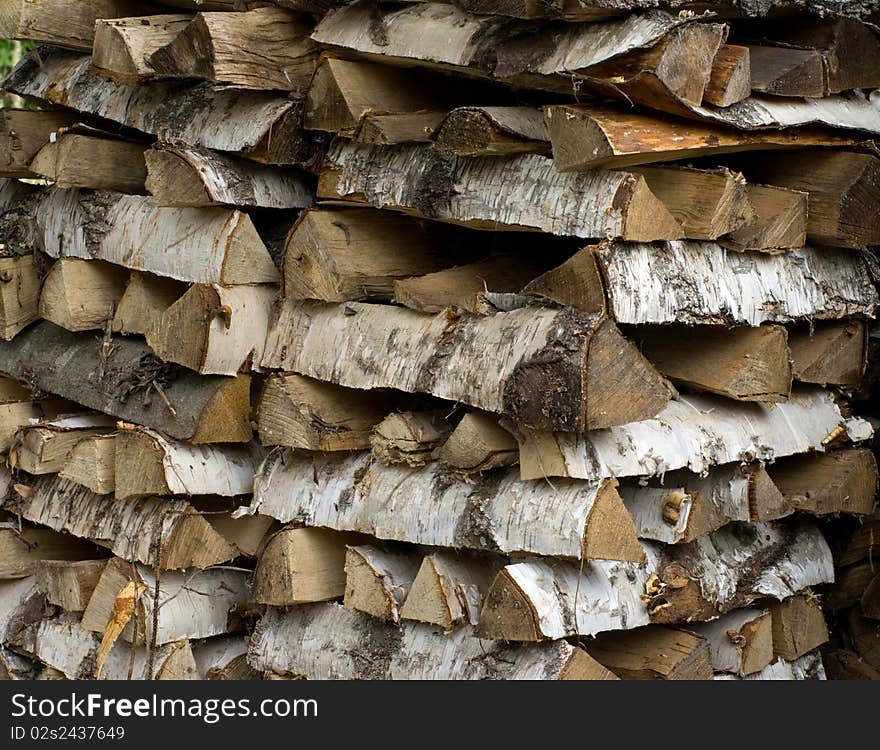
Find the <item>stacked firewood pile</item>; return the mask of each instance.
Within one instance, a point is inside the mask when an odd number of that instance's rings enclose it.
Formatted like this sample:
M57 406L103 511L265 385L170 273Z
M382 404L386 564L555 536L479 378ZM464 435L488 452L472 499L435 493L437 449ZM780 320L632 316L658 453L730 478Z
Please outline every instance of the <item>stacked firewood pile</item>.
M0 17L2 35L38 43L3 83L24 104L0 112L0 447L6 455L0 530L0 670L10 678L785 679L880 677L880 572L874 565L876 471L870 397L877 372L877 263L869 248L880 243L880 164L873 140L880 132L880 35L874 3L809 0L568 0L438 3L202 0L8 0Z

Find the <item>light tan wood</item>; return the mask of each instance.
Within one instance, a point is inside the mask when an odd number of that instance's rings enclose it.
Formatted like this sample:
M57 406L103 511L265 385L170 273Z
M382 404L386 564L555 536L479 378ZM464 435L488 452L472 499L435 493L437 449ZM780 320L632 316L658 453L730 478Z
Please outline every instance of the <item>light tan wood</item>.
M74 561L44 560L37 564L36 572L37 586L46 596L49 602L67 611L74 612L84 612L106 564L106 559Z
M58 476L86 487L98 494L109 494L115 491L115 434L88 437L81 439L69 450Z
M868 341L868 327L865 321L858 319L835 321L821 321L808 326L800 326L789 330L789 340L794 378L800 381L828 385L836 385L851 389L858 387L864 375L867 363Z
M380 619L400 622L400 609L408 594L421 564L421 557L417 552L390 549L367 545L347 546L345 561L345 590L343 602L346 607L361 611Z
M107 328L113 319L117 305L125 290L129 275L128 269L99 260L83 260L75 258L62 258L53 265L43 284L39 312L41 317L73 332Z
M719 49L713 64L710 79L703 94L703 102L721 107L728 107L750 96L751 92L751 69L748 47L729 44L724 44Z
M448 408L429 411L397 411L390 414L375 426L370 438L370 442L373 458L387 464L405 464L412 467L423 466L433 459L435 452L451 433L455 425L454 420L448 419L451 410Z
M690 628L708 641L713 671L744 676L758 673L774 661L776 654L774 653L773 624L770 611L750 608L744 608L728 613L709 623L701 623Z
M35 265L34 255L27 254L22 256L0 257L0 339L9 340L39 317L40 296L42 283L39 272Z
M769 602L768 606L772 617L773 652L776 656L792 661L819 647L830 639L828 627L817 597L809 592L777 602Z
M143 335L159 322L163 313L187 291L187 284L176 280L138 271L131 271L123 294L117 303L112 325L113 332Z
M516 465L519 457L519 447L513 435L498 424L498 417L484 412L471 411L464 415L446 441L439 449L438 456L440 461L460 471L471 473L481 472L493 468Z
M40 561L45 560L70 560L93 559L96 555L95 545L86 540L45 528L19 527L15 524L5 522L0 525L0 580L25 578L34 574Z
M144 194L147 171L144 159L145 145L116 139L97 137L75 133L65 133L42 148L34 157L31 163L31 171L54 183L58 188L85 188L116 191L124 193Z
M111 75L116 81L135 82L157 75L147 59L154 51L172 41L191 22L192 16L180 14L168 14L155 16L142 16L114 19L101 19L96 22L93 55L93 65L103 73Z
M623 679L707 680L712 678L712 667L708 642L703 638L676 628L650 626L628 632L612 632L601 634L591 643L587 645L587 651L592 657Z
M370 114L365 116L357 133L356 141L363 143L382 145L390 145L404 143L426 143L431 141L434 134L446 115L446 111L432 111L401 114Z
M34 173L28 168L35 155L49 142L52 135L62 128L74 124L76 117L74 113L63 111L45 111L5 108L0 111L0 177L33 177Z
M114 418L96 414L70 417L49 421L44 421L32 426L22 428L17 434L9 453L9 463L12 468L17 468L32 474L54 474L61 471L71 450L80 440L111 433L114 429Z
M524 107L462 107L454 110L447 115L437 129L433 137L439 149L463 156L504 155L526 153L551 154L551 149L542 111L536 108Z
M776 251L788 248L801 248L806 242L808 203L808 196L804 192L750 183L746 187L746 196L753 210L753 217L751 221L722 238L721 243L727 247L738 250L761 250Z
M750 45L751 86L754 91L780 96L820 98L829 94L825 80L825 61L822 54L816 50Z
M8 451L12 445L16 434L20 428L30 425L32 421L55 417L61 414L68 414L76 411L79 407L72 403L61 399L51 399L31 400L19 401L5 401L0 404L0 451Z

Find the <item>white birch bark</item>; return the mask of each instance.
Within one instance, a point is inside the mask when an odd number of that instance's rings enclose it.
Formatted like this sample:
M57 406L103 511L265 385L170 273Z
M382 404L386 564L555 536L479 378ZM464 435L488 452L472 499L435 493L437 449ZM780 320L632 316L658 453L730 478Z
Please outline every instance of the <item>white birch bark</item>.
M193 655L200 679L205 680L228 679L258 679L258 675L246 663L249 641L249 637L242 635L228 635L215 637L192 645Z
M779 659L759 672L744 676L724 673L715 675L715 680L784 680L788 681L799 680L826 680L826 674L820 651L816 650L791 661Z
M39 617L42 610L42 603L37 600L42 596L38 589L35 575L18 579L0 581L0 643L4 644L22 628L27 626L30 622Z
M752 608L742 608L726 614L715 620L687 628L708 640L713 671L742 675L759 673L774 660L769 611Z

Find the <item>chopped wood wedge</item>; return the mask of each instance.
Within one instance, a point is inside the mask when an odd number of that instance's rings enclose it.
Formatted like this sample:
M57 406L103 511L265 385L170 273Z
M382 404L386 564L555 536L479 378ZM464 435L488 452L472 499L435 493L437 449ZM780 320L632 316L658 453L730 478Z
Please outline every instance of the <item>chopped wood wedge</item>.
M481 472L493 468L516 465L519 458L519 448L514 436L500 425L496 416L483 412L472 411L464 415L449 437L439 450L438 457L443 463L465 473Z
M772 639L773 653L785 660L794 661L819 647L829 639L829 633L825 618L816 596L808 592L775 602L770 602L768 606L772 617Z
M61 478L69 480L86 487L97 494L109 494L115 491L115 434L108 434L80 439L68 453L59 474Z
M67 126L74 124L76 120L76 114L64 111L41 111L24 109L4 108L0 112L0 176L29 178L34 176L29 167L34 156L50 141L52 134Z
M360 545L347 547L345 562L346 583L343 603L347 607L361 611L380 619L400 622L400 607L406 599L421 563L421 555L416 552L392 550L370 545Z
M86 188L117 191L124 193L145 194L146 167L144 160L145 145L128 141L70 132L63 134L43 147L32 159L30 169L34 174L45 178L60 188Z
M535 107L463 107L455 109L445 117L433 137L438 149L462 156L504 155L525 153L550 154L549 134L545 124L543 112Z
M446 410L393 412L375 426L370 439L372 454L376 459L386 464L404 464L414 467L422 466L431 461L435 452L451 433L455 425L455 419L450 419L448 407Z
M8 341L39 317L42 280L31 253L22 256L0 257L0 339Z
M84 260L77 258L60 258L50 269L44 280L41 293L39 313L42 318L73 332L107 328L113 319L118 304L124 293L129 277L128 270L120 266L100 260Z
M80 612L84 611L107 563L106 559L72 561L54 560L44 560L38 563L36 571L37 586L41 592L45 594L49 602L69 612Z
M724 672L744 676L757 673L767 667L775 659L771 611L751 608L743 608L728 613L713 621L687 627L690 630L708 641L713 672Z
M723 44L718 52L713 63L710 79L704 91L703 102L721 107L727 107L749 97L751 93L751 68L748 47L728 44Z
M35 573L40 562L44 560L72 561L95 558L96 547L86 540L81 539L46 528L19 528L17 524L0 522L0 580L24 578L31 576Z
M837 385L847 388L857 388L866 372L868 345L868 326L864 320L851 319L821 322L792 329L789 333L789 342L794 376L797 380L825 385Z
M710 646L706 639L681 629L656 626L649 626L630 632L605 633L592 642L587 649L590 655L623 679L660 680L712 680L712 663Z
M117 303L112 325L112 332L144 335L161 317L162 313L182 296L188 288L184 282L139 271L132 271L122 296Z
M156 72L149 61L149 56L157 49L172 41L192 21L192 15L168 14L155 16L141 16L113 19L100 19L96 21L94 43L92 56L94 68L120 82L133 83L156 76Z
M17 434L9 453L9 465L32 474L54 474L61 471L71 450L80 440L114 432L116 420L103 414L86 414L41 421L34 425L22 428Z

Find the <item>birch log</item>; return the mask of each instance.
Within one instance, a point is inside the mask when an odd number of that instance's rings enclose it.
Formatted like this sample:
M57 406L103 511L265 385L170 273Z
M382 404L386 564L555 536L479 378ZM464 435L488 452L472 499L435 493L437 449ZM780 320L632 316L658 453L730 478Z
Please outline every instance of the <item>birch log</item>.
M522 425L554 425L561 429L588 430L656 415L675 391L607 319L571 310L525 308L486 317L436 315L429 316L396 307L353 303L338 306L286 301L269 331L262 361L263 367L281 369L354 388L394 388L405 392L424 393L506 415ZM357 352L354 356L339 358L337 352Z
M751 73L749 51L748 47L729 44L724 44L719 50L713 63L709 82L704 92L703 103L723 107L727 107L750 96L751 92Z
M249 648L249 663L257 670L302 675L310 679L571 679L608 678L608 672L581 650L565 642L517 646L477 639L468 628L460 628L447 635L430 625L406 623L398 627L336 604L326 603L307 605L286 610L269 608L258 624Z
M780 658L790 661L796 660L829 641L829 630L817 597L810 591L779 601L770 602L769 607L772 618L772 639L773 653Z
M102 342L90 333L72 334L48 322L42 322L0 346L0 371L25 380L34 388L68 396L84 406L159 430L171 437L196 443L247 442L251 438L249 393L250 381L248 376L228 378L198 376L160 363L145 344L116 337L109 353L103 353ZM70 362L76 362L76 371L71 370Z
M401 617L400 609L407 597L420 565L421 557L418 553L408 550L388 549L373 545L357 545L347 547L345 563L346 584L343 602L344 606L364 612L374 617L398 623Z
M238 555L238 550L228 543L187 501L179 500L145 499L136 503L116 503L112 497L100 496L83 487L55 477L42 477L29 482L29 496L7 499L7 506L27 519L96 543L111 550L119 557L155 567L158 562L161 569L205 568L231 560Z
M252 493L254 475L262 458L262 449L254 442L243 446L211 445L200 446L171 440L148 428L126 425L117 435L115 443L115 493L118 500L155 495L209 495L232 496Z
M797 327L790 331L789 339L794 377L803 382L838 385L846 388L857 388L865 375L869 342L869 334L867 321L856 319L823 322Z
M41 474L58 473L62 468L71 450L80 440L99 435L104 435L114 431L115 419L103 414L85 414L41 421L19 430L10 449L8 461L11 468L17 468L31 474Z
M53 133L64 127L74 124L76 120L76 114L63 111L40 111L5 107L0 112L0 174L4 177L28 178L34 176L29 167L32 159L50 140Z
M434 459L435 452L451 433L455 424L455 419L449 419L449 408L430 411L397 411L390 414L375 426L370 439L372 455L378 460L386 464L404 464L414 467L422 466Z
M106 328L114 316L115 309L124 292L130 274L125 268L103 261L85 260L77 258L61 258L53 265L44 279L40 299L40 317L73 332Z
M107 563L106 559L72 561L44 560L37 565L36 574L37 585L40 591L45 594L48 602L67 611L76 612L84 611Z
M39 317L39 309L42 283L33 254L29 253L21 256L0 257L0 339L8 341Z
M192 645L193 654L200 680L252 680L259 679L257 673L247 665L247 653L249 637L241 635L228 635L215 637Z
M589 654L624 680L712 680L712 668L709 644L704 638L681 629L662 626L648 626L631 631L613 631L602 634L589 644Z
M470 412L465 414L438 453L439 460L463 473L467 474L504 466L511 466L517 464L519 459L519 447L513 435L502 427L495 416L482 412Z
M769 665L775 658L773 644L771 612L752 608L742 608L726 614L714 621L693 626L689 629L708 640L712 667L715 672L725 672L743 676L759 672Z
M374 463L369 453L334 456L315 462L311 456L295 452L276 451L269 455L256 479L254 499L248 512L259 512L286 523L294 521L344 531L358 531L383 539L428 545L511 553L519 552L544 555L642 561L643 555L630 516L626 512L612 481L593 483L577 482L531 483L519 481L514 470L481 475L470 484L456 478L436 463L420 469Z
M145 152L147 172L146 188L158 206L183 207L216 206L287 209L308 207L312 201L312 189L304 177L295 172L270 165L259 164L201 148L187 147L157 146Z
M92 58L94 68L120 82L133 83L156 76L156 72L150 64L149 55L158 48L172 41L192 20L192 16L181 14L167 14L154 16L140 16L112 19L100 18L95 25Z
M445 117L432 137L439 149L463 156L506 155L524 153L550 154L549 136L542 111L534 107L458 107Z
M185 293L188 287L185 283L169 278L132 270L124 292L117 305L111 328L115 332L144 335L169 307Z
M740 678L731 674L716 674L715 679L775 680L793 681L816 680L826 680L826 674L822 655L818 650L807 654L793 661L788 661L781 659L774 662L759 672Z
M428 145L372 146L335 140L329 150L318 187L318 198L345 199L483 229L530 229L585 238L620 237L636 241L683 238L684 231L639 175L597 170L577 177L558 173L549 158L531 154L506 157L465 158L442 153Z
M846 429L844 417L830 394L818 389L804 387L795 389L790 400L781 404L734 403L719 397L688 395L671 402L656 418L617 427L580 434L525 431L520 444L520 466L522 479L561 476L594 480L614 476L661 475L667 471L685 468L702 474L712 467L734 462L769 460L797 454L824 450L826 439L837 436Z
M85 541L46 528L21 528L16 524L9 522L0 522L0 580L25 578L34 574L40 561L47 560L77 560L95 556L95 546Z

